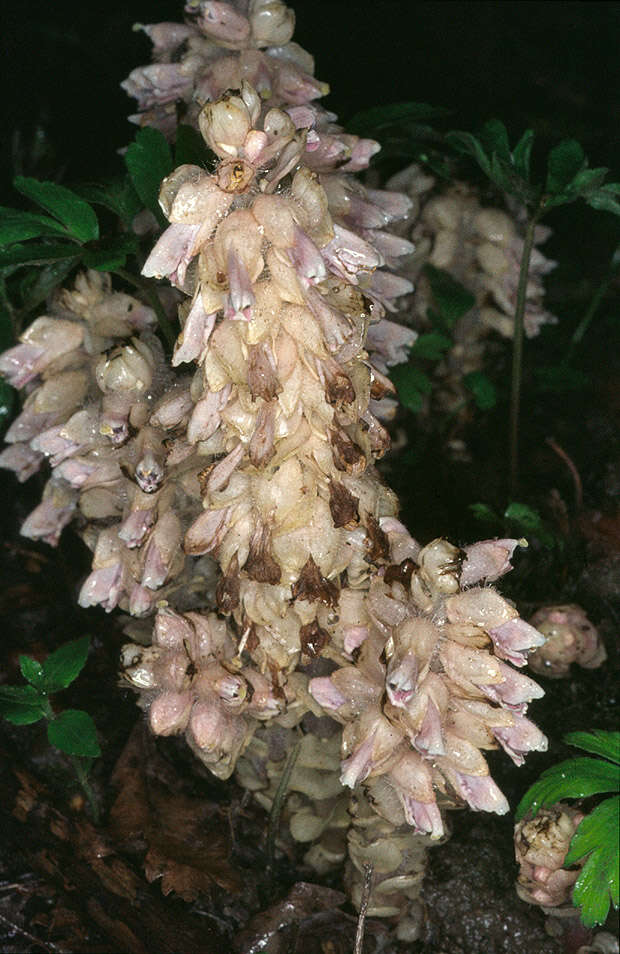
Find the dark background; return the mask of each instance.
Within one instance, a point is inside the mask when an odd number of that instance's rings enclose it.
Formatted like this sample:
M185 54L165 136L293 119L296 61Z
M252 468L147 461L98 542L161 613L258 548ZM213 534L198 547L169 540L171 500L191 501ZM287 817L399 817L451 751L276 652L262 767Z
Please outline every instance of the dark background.
M532 125L542 148L568 136L580 139L593 164L613 165L620 112L620 4L599 2L407 2L403 0L298 0L296 40L316 56L316 76L330 83L332 93L324 102L344 120L358 109L394 101L415 100L451 108L450 128L474 129L486 119L497 115L505 121L513 138ZM115 152L134 135L125 118L134 106L118 85L131 69L150 60L150 45L144 34L131 32L132 23L181 19L182 3L172 0L94 0L12 2L3 22L3 98L2 175L3 193L15 171L67 180L111 174L118 167ZM43 148L35 169L31 167L35 137Z

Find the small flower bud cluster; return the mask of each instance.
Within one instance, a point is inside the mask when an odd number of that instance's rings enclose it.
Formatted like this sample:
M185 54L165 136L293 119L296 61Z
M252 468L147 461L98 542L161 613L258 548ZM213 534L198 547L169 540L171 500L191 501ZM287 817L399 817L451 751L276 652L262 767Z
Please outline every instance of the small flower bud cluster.
M23 481L48 461L52 470L41 501L22 526L23 535L57 545L63 527L74 519L93 554L92 571L81 588L79 599L81 606L101 605L108 611L119 605L137 616L152 612L159 589L177 578L187 565L180 548L183 519L199 510L200 493L197 475L202 465L191 446L177 436L192 406L190 379L173 381L159 341L152 331L156 319L152 310L130 295L112 291L109 277L95 271L78 275L73 289L61 291L49 314L36 319L22 336L21 343L0 356L0 373L28 394L23 409L5 435L9 445L0 455L0 466L14 470Z
M520 869L517 884L517 892L520 898L528 903L539 905L543 908L557 908L570 902L573 887L579 875L585 859L567 871L562 867L574 833L584 816L576 809L561 802L548 808L542 808L534 818L521 821L515 827L514 839L516 860Z
M588 619L584 610L576 604L543 607L536 612L530 621L546 638L546 643L531 654L528 663L531 669L538 674L553 678L563 678L569 676L571 663L575 663L583 668L592 669L600 667L608 656L601 638L596 628Z

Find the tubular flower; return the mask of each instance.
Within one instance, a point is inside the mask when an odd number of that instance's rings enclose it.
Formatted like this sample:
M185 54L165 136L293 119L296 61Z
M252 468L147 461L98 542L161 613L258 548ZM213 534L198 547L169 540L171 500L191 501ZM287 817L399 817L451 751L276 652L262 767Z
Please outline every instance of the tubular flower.
M457 320L452 331L453 344L437 367L438 387L434 396L443 410L451 410L461 403L465 394L463 382L465 376L482 368L486 352L493 347L492 331L506 338L512 337L517 291L525 229L519 210L484 207L475 188L458 182L439 193L435 180L415 164L396 174L388 183L389 187L405 191L413 203L404 226L399 227L415 245L415 253L406 260L404 274L417 285L411 301L413 315L412 324L419 331L428 328L428 308L433 305L431 286L423 267L427 265L447 272L474 295L474 307ZM538 246L546 241L552 232L540 224L536 229L528 279L524 320L525 334L530 338L537 336L544 324L557 324L557 319L544 308L544 277L557 265L542 254Z
M598 668L605 662L607 655L604 644L596 628L588 619L584 610L575 604L542 607L533 616L531 622L546 638L545 643L532 654L529 660L529 666L535 673L552 678L562 678L568 676L572 662L586 669Z

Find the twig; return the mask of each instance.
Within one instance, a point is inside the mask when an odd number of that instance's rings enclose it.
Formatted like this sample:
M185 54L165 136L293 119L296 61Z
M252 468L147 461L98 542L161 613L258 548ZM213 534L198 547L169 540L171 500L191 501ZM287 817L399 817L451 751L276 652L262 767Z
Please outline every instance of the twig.
M575 505L578 512L582 509L583 501L583 493L582 482L577 467L569 456L557 442L551 437L547 437L545 440L549 447L564 461L570 472L574 483Z
M283 771L274 799L269 820L267 840L267 867L269 871L273 869L275 854L275 844L282 810L287 793L292 772L299 754L302 739L300 737L291 750L287 758Z
M369 863L364 863L364 882L358 919L354 950L354 954L362 954L366 916L369 904L373 872L373 865Z
M33 935L13 921L0 914L0 920L7 926L35 944L36 946L45 948L48 952L59 952L59 954L64 954L64 949L51 942L47 942Z

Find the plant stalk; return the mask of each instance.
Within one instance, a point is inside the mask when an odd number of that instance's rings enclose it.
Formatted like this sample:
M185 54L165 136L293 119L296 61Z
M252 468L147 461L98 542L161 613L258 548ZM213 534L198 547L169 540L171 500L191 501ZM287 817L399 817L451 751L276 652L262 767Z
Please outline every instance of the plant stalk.
M527 287L531 254L534 242L534 233L543 209L539 206L530 219L527 226L521 260L514 325L509 430L510 491L513 498L517 494L519 471L519 423L523 361L524 316L525 312Z
M279 826L280 818L288 790L291 776L300 751L302 738L300 738L289 752L275 795L269 819L267 842L267 869L272 871L275 857L275 842Z

